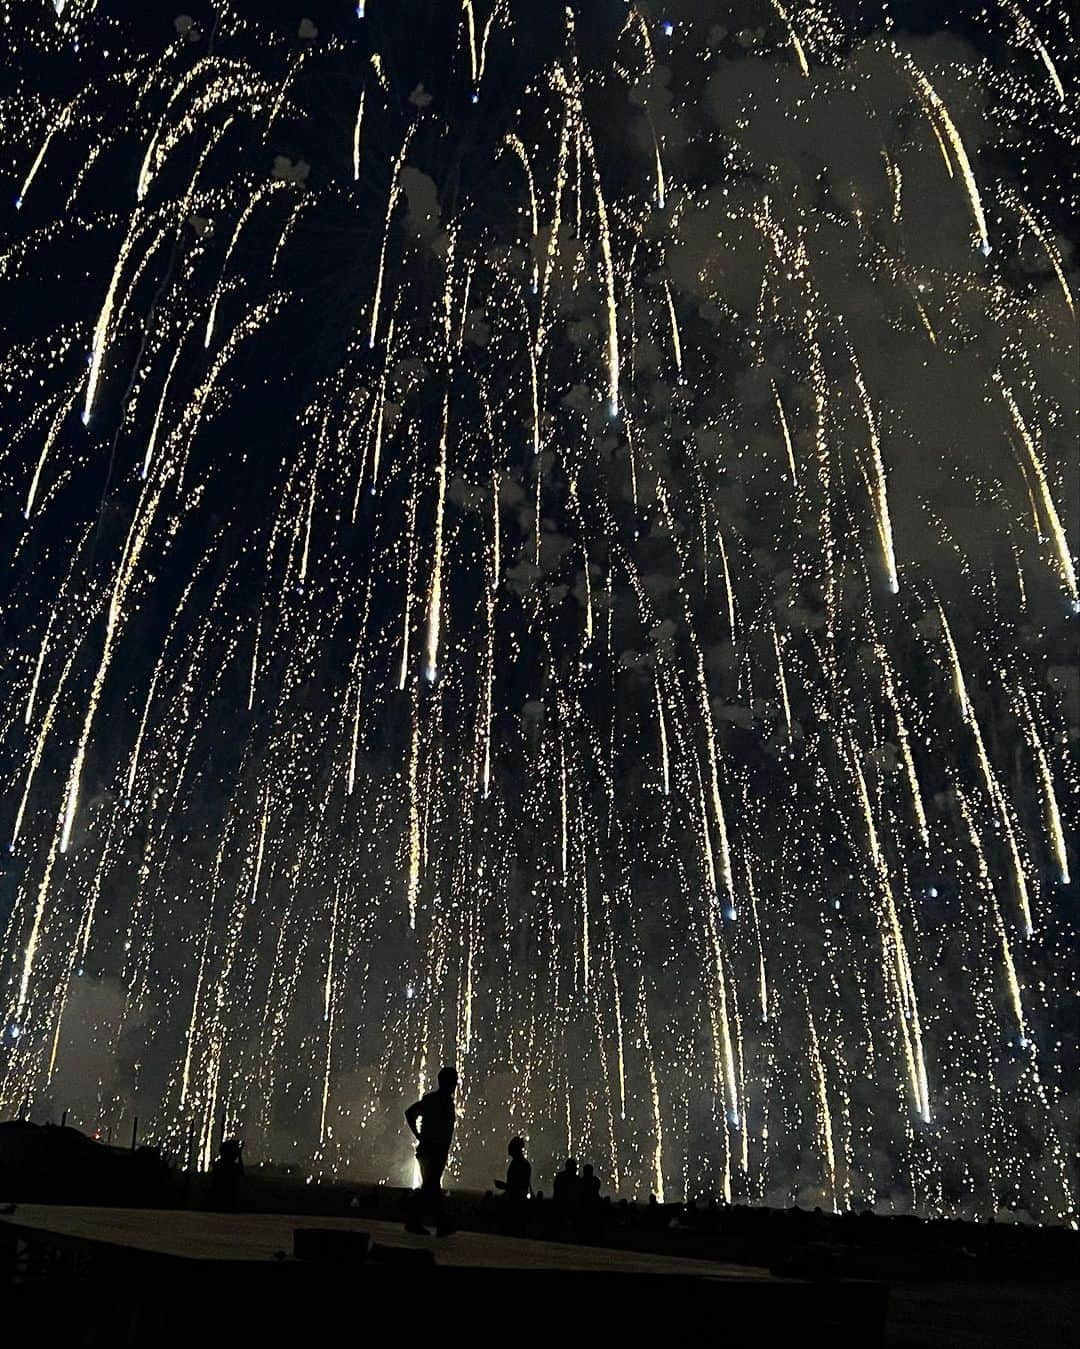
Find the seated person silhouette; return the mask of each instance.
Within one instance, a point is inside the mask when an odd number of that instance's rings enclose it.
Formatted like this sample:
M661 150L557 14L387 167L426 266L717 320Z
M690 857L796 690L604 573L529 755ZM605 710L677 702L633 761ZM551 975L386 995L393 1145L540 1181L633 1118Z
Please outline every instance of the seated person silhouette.
M531 1197L531 1165L525 1156L525 1142L521 1137L514 1137L510 1142L507 1149L509 1158L505 1180L495 1180L495 1187L503 1192L507 1202L520 1203Z

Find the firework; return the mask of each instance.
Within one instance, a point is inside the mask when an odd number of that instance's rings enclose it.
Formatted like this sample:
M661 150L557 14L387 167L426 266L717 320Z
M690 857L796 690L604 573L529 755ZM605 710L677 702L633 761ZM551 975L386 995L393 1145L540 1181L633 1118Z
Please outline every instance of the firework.
M412 31L407 5L371 4L277 28L259 5L214 0L211 23L153 23L119 0L21 7L6 29L16 91L0 115L10 199L0 257L6 316L1 477L9 523L0 593L9 695L0 724L0 778L9 850L0 888L0 1108L64 1109L93 1127L138 1114L151 1141L205 1165L223 1116L254 1156L402 1183L411 1177L407 1140L387 1124L441 1061L463 1071L455 1175L483 1179L510 1132L527 1133L538 1162L589 1149L628 1192L976 1214L1016 1205L1046 1221L1077 1222L1077 1179L1068 1164L1070 1055L1061 1022L1078 994L1073 842L1080 803L1076 682L1076 240L1065 233L1076 190L1061 167L1075 142L1071 25L1048 5L964 6L951 35L908 35L884 12L848 24L812 4L738 3L723 27L677 1L659 21L644 8L464 0Z

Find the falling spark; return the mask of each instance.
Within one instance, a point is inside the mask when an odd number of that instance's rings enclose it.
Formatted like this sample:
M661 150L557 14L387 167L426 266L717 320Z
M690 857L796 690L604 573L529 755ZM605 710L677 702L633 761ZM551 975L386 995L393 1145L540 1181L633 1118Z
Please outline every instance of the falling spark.
M995 373L995 379L1024 446L1035 480L1038 485L1042 506L1049 524L1062 579L1075 609L1080 610L1080 595L1075 567L1066 535L1051 492L1044 465L1041 461L1032 436L1011 391L1001 378L1000 373Z
M916 83L917 87L925 98L931 119L944 132L956 160L960 167L973 214L980 251L987 255L991 252L987 223L977 182L963 142L947 108L923 72L909 58L903 57L903 61Z

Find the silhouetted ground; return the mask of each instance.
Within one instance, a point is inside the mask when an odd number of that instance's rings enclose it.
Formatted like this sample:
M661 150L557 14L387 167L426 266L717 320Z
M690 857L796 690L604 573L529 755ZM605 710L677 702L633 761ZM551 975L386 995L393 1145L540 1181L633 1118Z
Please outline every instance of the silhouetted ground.
M74 1131L28 1125L0 1125L0 1206L10 1197L20 1202L6 1224L51 1232L75 1254L57 1258L57 1270L87 1266L88 1238L116 1258L88 1277L95 1288L114 1279L162 1289L151 1309L190 1285L194 1301L219 1299L214 1278L237 1279L236 1296L270 1316L269 1344L297 1306L336 1296L339 1283L384 1312L394 1298L464 1297L473 1338L508 1318L516 1324L534 1300L584 1299L585 1311L571 1321L577 1339L625 1334L688 1342L716 1317L730 1329L729 1343L755 1343L765 1332L834 1345L1070 1347L1080 1342L1080 1237L1072 1230L719 1206L696 1208L605 1203L571 1222L546 1200L512 1211L496 1196L452 1192L447 1211L459 1232L443 1241L410 1237L402 1229L408 1192L383 1186L318 1186L266 1169L242 1178L232 1213L214 1213L209 1178L169 1169L155 1152L106 1149ZM349 1266L292 1261L292 1231L301 1226L370 1233L378 1256L356 1267L354 1250L339 1253ZM884 1338L875 1330L875 1301L883 1284L890 1289ZM136 1344L113 1327L106 1337L77 1343ZM545 1343L542 1307L527 1343ZM135 1258L160 1262L136 1277L128 1267ZM226 1261L232 1276L212 1272ZM167 1328L145 1332L160 1341Z

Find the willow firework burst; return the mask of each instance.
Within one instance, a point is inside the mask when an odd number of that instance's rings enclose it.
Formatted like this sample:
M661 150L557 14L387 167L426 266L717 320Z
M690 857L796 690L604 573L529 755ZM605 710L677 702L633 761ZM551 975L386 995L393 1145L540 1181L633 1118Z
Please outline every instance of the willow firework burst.
M5 106L3 430L5 704L0 714L0 772L11 852L2 879L2 1104L63 1105L92 1125L136 1111L174 1153L207 1159L222 1111L254 1154L398 1179L407 1160L395 1106L443 1060L464 1069L458 1174L486 1177L496 1139L528 1130L538 1157L589 1151L626 1187L769 1202L900 1203L933 1213L1023 1207L1047 1220L1076 1221L1074 1046L1061 1031L1077 992L1073 835L1077 817L1075 622L1076 269L1059 221L1077 192L1062 167L1077 141L1071 21L1050 4L974 6L947 32L917 34L803 3L542 6L499 0L430 7L384 3L277 25L271 6L216 0L171 25L109 0L59 0L6 15L18 92Z

